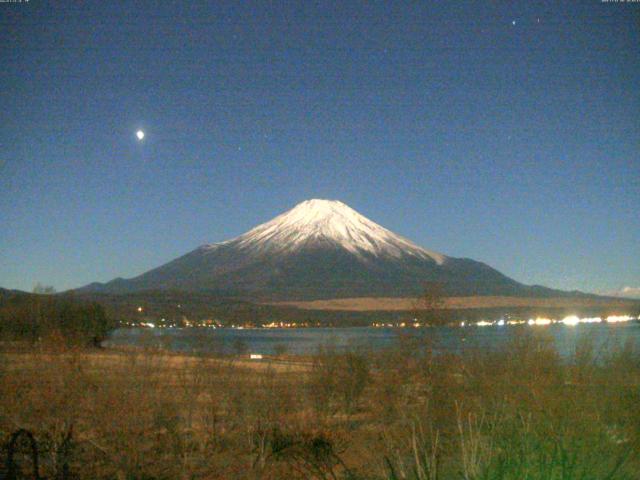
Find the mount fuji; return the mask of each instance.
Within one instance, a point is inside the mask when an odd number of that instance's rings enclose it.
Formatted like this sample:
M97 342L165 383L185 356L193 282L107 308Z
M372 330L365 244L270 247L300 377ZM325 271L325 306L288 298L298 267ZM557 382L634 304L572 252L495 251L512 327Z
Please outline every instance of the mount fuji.
M540 287L521 284L483 263L474 260L450 257L421 247L373 222L340 201L312 199L302 202L290 210L236 238L224 242L204 245L183 256L131 279L119 278L103 284L94 282L79 291L114 294L158 290L205 292L263 300L305 300L359 297L398 297L419 295L425 282L440 282L449 296L493 295L522 296L555 296L568 293Z

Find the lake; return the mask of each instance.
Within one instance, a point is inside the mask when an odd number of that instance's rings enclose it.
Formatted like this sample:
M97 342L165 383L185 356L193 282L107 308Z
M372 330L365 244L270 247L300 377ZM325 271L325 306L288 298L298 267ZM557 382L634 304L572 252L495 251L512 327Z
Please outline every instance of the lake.
M599 350L631 341L640 346L640 321L631 321L623 323L606 323L571 325L555 324L543 326L522 325L415 328L382 328L364 327L342 328L255 329L207 328L123 328L115 330L103 344L107 347L120 347L125 346L166 348L171 351L187 353L254 353L267 355L276 353L303 354L314 354L321 346L331 346L337 349L363 348L379 350L394 346L401 336L419 337L423 335L432 335L439 349L458 353L465 349L496 349L506 344L513 335L523 331L544 331L551 335L561 355L566 356L571 354L581 339L592 338Z

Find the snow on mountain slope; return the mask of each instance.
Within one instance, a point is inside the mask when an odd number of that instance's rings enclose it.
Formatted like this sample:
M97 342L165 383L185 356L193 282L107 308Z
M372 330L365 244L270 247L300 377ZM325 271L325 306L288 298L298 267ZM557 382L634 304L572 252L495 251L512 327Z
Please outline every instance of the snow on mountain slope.
M324 244L329 243L341 247L354 254L360 256L365 252L377 256L398 258L408 255L424 259L429 259L440 265L446 261L447 256L427 250L373 222L339 201L313 199L302 202L288 211L234 239L221 243L209 245L203 248L215 249L223 245L233 245L249 253L262 254L273 254L291 252L320 243Z

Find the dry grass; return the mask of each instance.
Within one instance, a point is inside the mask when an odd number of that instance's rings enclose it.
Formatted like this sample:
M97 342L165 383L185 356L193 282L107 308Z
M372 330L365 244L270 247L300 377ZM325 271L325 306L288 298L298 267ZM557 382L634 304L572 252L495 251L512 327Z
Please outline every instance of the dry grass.
M511 297L505 296L470 296L466 297L449 297L445 299L443 309L465 309L511 307L567 308L601 307L606 308L630 308L638 305L638 301L623 299L597 298L570 298L564 297L544 298ZM307 310L358 311L409 311L415 309L416 302L415 298L365 297L361 298L328 299L324 300L273 302L272 305L291 306Z
M154 352L131 352L66 350L0 354L0 433L4 446L12 433L22 428L32 432L40 448L40 473L48 478L66 478L166 479L199 478L250 479L524 479L615 479L638 478L640 442L640 354L631 346L620 346L598 356L588 338L581 342L572 358L562 361L549 338L528 332L515 335L507 348L492 352L469 351L453 356L432 354L430 341L402 338L397 348L382 352L353 351L342 354L326 350L298 363L295 358L256 362L235 358L191 357ZM22 447L16 458L24 471L29 468L29 456Z

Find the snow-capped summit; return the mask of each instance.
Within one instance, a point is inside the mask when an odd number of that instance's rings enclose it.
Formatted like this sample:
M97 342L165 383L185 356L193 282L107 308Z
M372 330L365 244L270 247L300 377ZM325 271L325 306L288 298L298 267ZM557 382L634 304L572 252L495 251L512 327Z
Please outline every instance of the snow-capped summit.
M302 202L290 210L229 241L202 246L185 255L131 279L117 279L105 284L91 284L83 289L92 292L126 293L146 290L203 291L238 297L291 300L350 297L411 296L420 293L425 282L440 282L451 295L542 295L546 290L520 284L483 263L472 260L450 257L427 250L373 222L340 201L314 199Z
M332 200L312 199L300 203L290 210L232 240L222 244L232 243L249 252L270 254L295 251L307 247L312 247L316 244L333 244L359 256L367 253L377 256L388 256L397 258L407 255L432 260L441 265L447 259L444 255L429 251L371 221L340 201ZM212 244L209 248L215 248L218 244Z

